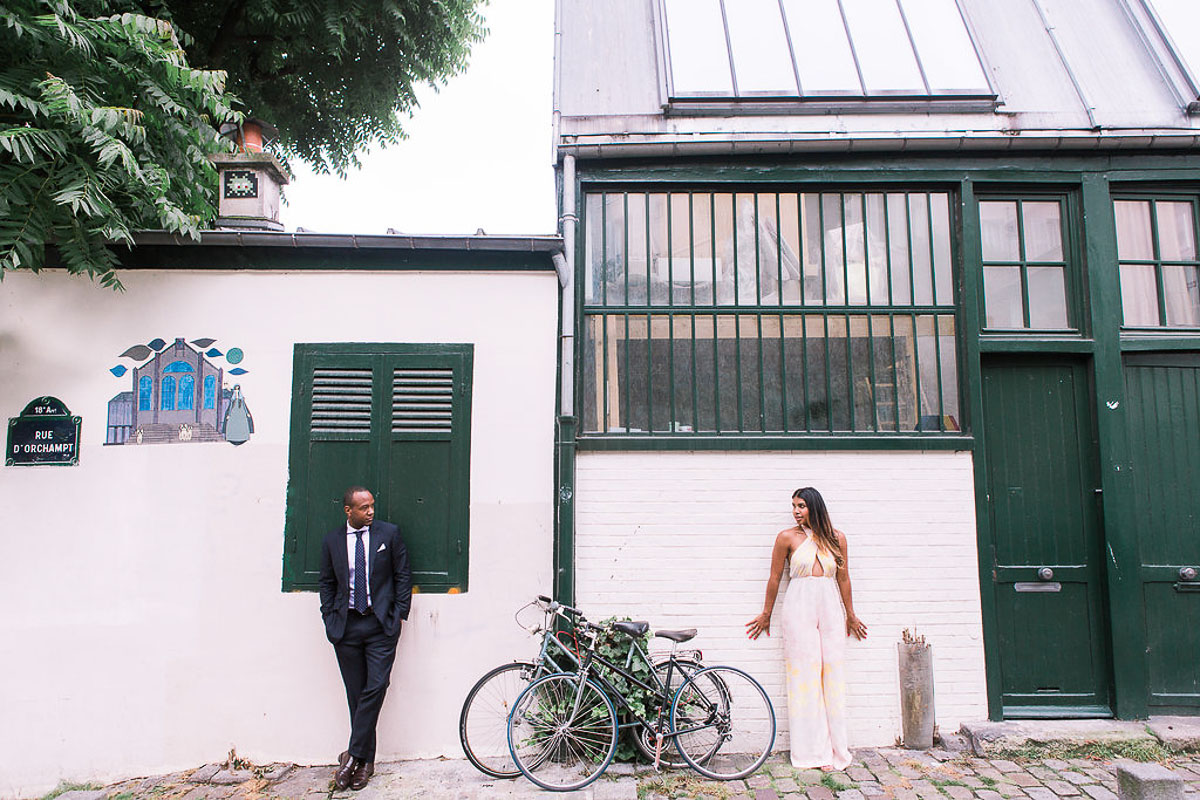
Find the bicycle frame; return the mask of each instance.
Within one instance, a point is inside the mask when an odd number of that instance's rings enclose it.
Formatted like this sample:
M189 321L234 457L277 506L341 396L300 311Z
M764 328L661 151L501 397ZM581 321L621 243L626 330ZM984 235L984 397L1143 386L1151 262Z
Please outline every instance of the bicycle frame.
M586 680L591 674L617 706L630 714L632 721L617 725L619 729L646 726L657 733L661 732L662 715L666 713L672 698L670 690L672 673L677 669L682 674L690 678L690 674L682 665L673 648L666 661L656 665L633 637L626 634L631 640L625 668L611 662L596 652L598 633L590 646L578 670L581 682ZM606 677L603 671L592 669L596 663L620 676L639 688L656 696L659 700L658 719L653 723L639 716L624 694ZM647 668L655 685L651 685L635 676L631 670L635 651ZM661 734L664 738L671 738L683 733L688 733L699 728L690 728ZM663 663L667 665L665 680L660 680L655 668Z

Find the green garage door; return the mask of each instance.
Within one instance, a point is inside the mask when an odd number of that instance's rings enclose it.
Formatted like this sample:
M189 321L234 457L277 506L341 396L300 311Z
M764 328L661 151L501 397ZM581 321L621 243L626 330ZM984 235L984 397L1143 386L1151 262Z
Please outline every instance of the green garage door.
M991 565L999 631L987 646L998 648L1004 717L1082 717L1111 715L1110 681L1096 476L1097 448L1088 368L1085 361L1043 357L1027 358L991 356L983 360L984 444L988 499L986 511L992 536Z
M1130 354L1125 357L1126 394L1137 540L1141 559L1140 574L1144 598L1150 714L1200 712L1200 461L1200 353L1181 354Z

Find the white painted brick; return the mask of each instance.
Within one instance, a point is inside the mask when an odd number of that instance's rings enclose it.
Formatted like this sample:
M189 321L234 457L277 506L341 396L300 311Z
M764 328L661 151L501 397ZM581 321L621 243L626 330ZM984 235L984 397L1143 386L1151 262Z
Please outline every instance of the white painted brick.
M698 628L701 633L684 647L702 649L706 663L728 663L745 668L761 680L775 704L782 734L786 732L786 703L779 637L750 642L744 637L744 624L761 609L775 534L791 524L790 495L798 486L815 485L826 499L836 526L847 534L856 610L870 628L869 639L848 644L848 724L852 746L890 745L900 732L896 643L905 627L925 635L933 645L937 718L941 730L956 730L962 721L987 716L971 457L968 453L858 452L622 453L581 453L577 459L576 512L576 580L578 604L594 619L615 615L647 620L656 628Z

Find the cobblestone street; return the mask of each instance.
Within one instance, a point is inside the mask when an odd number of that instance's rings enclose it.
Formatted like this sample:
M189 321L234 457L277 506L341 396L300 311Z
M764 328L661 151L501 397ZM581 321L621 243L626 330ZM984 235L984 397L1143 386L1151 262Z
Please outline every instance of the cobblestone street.
M161 798L165 800L271 800L275 798L370 800L421 798L456 800L569 797L591 800L680 800L684 798L776 800L1021 800L1115 800L1117 792L1115 757L1059 758L1021 755L1008 758L981 758L949 750L912 751L896 748L856 749L854 763L844 771L794 770L782 755L774 756L758 773L743 781L711 782L685 769L660 773L626 764L614 764L598 781L580 791L558 795L543 791L523 779L497 782L482 775L463 759L381 762L369 786L358 792L331 792L332 766L276 765L230 770L215 764L176 774L128 780L101 788L75 789L57 795L62 800L131 800L135 798ZM1200 800L1200 753L1183 753L1156 758L1184 780L1185 800Z

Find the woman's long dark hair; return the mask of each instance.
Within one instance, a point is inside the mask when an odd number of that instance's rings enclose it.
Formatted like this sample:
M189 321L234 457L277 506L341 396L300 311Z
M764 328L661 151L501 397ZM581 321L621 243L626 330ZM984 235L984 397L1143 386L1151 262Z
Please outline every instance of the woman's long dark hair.
M825 503L820 493L814 487L803 487L793 492L792 499L798 498L804 500L809 512L808 521L819 546L832 554L835 558L835 562L839 567L843 566L844 561L835 530Z

